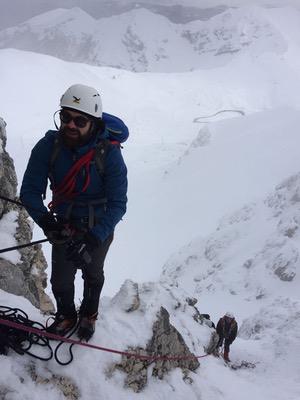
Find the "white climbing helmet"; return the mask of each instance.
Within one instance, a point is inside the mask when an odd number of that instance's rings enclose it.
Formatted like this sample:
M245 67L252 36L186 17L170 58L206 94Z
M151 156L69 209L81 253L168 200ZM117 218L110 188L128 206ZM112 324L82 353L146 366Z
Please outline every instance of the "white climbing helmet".
M98 118L102 118L102 104L101 97L98 91L91 87L85 85L79 84L75 84L68 88L62 96L60 100L60 107L66 107L78 111L83 112L93 117Z
M235 318L233 314L234 313L228 312L226 312L225 316L231 319L234 319Z

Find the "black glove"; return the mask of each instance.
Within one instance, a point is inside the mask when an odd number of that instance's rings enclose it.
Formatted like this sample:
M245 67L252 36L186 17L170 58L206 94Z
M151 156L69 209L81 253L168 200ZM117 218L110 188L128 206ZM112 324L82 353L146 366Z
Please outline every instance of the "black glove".
M75 263L78 267L87 265L91 263L92 259L92 252L100 245L100 241L90 232L84 234L80 239L80 237L72 239L67 246L66 255L67 260Z
M72 233L70 228L69 228L67 224L62 221L58 221L52 213L45 213L38 221L38 225L41 227L44 232L45 236L49 239L50 243L55 243L64 242L69 239Z

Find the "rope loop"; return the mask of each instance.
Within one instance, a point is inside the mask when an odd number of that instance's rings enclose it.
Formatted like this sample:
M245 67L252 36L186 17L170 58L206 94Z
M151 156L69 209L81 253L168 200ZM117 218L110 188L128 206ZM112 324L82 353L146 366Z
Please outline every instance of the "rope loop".
M48 209L52 210L58 205L63 202L72 200L73 198L86 191L90 183L90 165L95 153L95 149L92 149L79 159L74 164L62 180L58 186L53 188L53 199L48 205ZM82 188L80 192L76 192L75 189L77 176L78 176L81 170L85 170L85 180Z
M152 362L157 361L166 361L187 360L203 358L209 356L209 354L199 355L181 356L171 355L167 356L159 355L143 355L100 346L72 339L71 337L79 326L75 326L68 336L63 337L46 331L46 327L40 323L30 320L25 312L17 308L12 308L0 306L0 354L7 354L8 348L11 348L19 354L27 354L35 358L46 361L50 360L54 356L55 360L61 365L67 365L71 363L73 359L73 354L72 350L74 345L78 345L131 358L138 360L148 360ZM66 361L61 361L58 357L58 351L65 342L70 344L69 350L70 358ZM30 351L33 344L42 347L46 347L50 354L46 357L38 356ZM51 339L59 342L53 352L49 339ZM6 342L5 338L9 339Z

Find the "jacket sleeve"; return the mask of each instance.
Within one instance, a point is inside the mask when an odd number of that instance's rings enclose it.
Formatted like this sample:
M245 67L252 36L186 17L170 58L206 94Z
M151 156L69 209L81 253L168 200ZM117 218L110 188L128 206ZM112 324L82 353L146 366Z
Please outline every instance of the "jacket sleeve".
M232 343L234 341L237 335L238 327L237 323L236 322L235 320L234 323L234 324L231 330L231 333L229 339Z
M106 210L101 220L91 231L103 242L113 231L116 225L122 218L126 211L127 195L127 169L119 147L115 146L112 146L106 157L105 162L104 187L105 196L107 200Z
M48 176L48 160L49 146L44 137L35 146L32 150L31 154L23 179L20 192L20 198L27 211L36 223L40 218L40 217L48 211L46 207L44 206L42 197L46 191Z

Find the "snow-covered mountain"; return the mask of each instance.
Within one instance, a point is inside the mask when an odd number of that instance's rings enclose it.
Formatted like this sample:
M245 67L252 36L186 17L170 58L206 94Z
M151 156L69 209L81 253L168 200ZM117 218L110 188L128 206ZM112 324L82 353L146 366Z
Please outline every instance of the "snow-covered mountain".
M247 360L252 368L231 369L218 358L210 356L200 360L200 366L184 380L180 369L171 370L161 380L153 373L157 365L148 365L143 376L147 383L140 394L123 387L127 377L121 366L121 356L76 347L73 363L65 367L57 365L54 360L47 362L33 361L12 353L7 357L1 356L0 394L10 400L48 398L52 400L71 398L88 400L98 398L127 400L137 397L143 400L173 399L212 400L298 400L300 393L299 368L300 308L299 285L300 167L299 146L300 105L299 12L288 8L264 10L256 7L236 10L214 17L208 30L214 32L219 17L244 35L228 37L228 43L241 43L236 39L249 35L254 39L239 52L211 58L225 57L218 67L178 73L138 73L114 68L67 62L50 56L12 49L0 49L0 114L7 123L7 149L14 159L20 183L32 147L53 125L52 115L57 110L60 96L70 84L79 83L96 86L102 94L104 110L120 116L130 128L130 136L122 151L129 170L128 212L118 227L105 267L106 281L101 302L100 314L92 344L122 350L139 347L144 349L151 339L153 325L162 306L169 312L171 322L194 354L201 355L205 352L212 330L195 320L194 297L200 313L209 313L215 323L228 310L236 315L240 330L229 355L235 365ZM33 319L44 322L46 318L23 298L0 291L0 304L23 308ZM65 25L64 11L56 10L53 20L34 18L37 33L47 25L53 33L59 21L66 34L79 26L74 18ZM99 29L98 22L83 14L91 34ZM82 295L80 276L76 284L76 302L79 306ZM59 355L68 359L67 347ZM43 248L49 259L49 245ZM40 238L41 232L36 228L35 237ZM149 12L136 9L136 15ZM169 32L174 28L168 20ZM129 20L129 13L121 17Z
M215 4L215 5L209 3L205 4L201 3L201 8L199 8L199 3L190 4L177 4L176 1L172 3L156 0L152 1L114 0L45 0L41 2L37 0L30 0L30 5L27 1L26 4L21 0L11 0L1 8L0 21L0 30L14 26L42 13L48 12L57 8L63 8L70 9L74 7L79 7L90 15L97 19L105 17L110 17L114 15L119 15L125 12L131 11L132 9L145 8L157 14L163 15L173 22L178 23L186 23L195 20L206 20L228 8L227 6Z
M288 46L282 24L290 22L299 37L300 12L295 9L268 9L260 7L245 7L227 10L205 21L198 20L184 24L175 24L165 17L142 8L135 9L123 14L107 18L95 19L77 7L72 9L57 9L35 17L15 27L9 28L0 32L0 48L10 47L48 54L66 60L98 65L104 65L136 71L168 72L185 71L201 68L221 66L243 53L250 53L254 58L265 52L269 53L282 54L287 50Z
M289 299L291 303L300 301L298 297L300 262L299 230L300 224L300 198L299 191L300 175L298 174L287 179L277 186L264 200L248 203L238 210L223 217L213 233L206 238L200 237L196 238L171 257L164 267L161 281L173 287L189 288L192 295L201 300L202 305L209 307L211 303L221 312L225 304L218 304L214 299L216 293L222 293L222 297L229 309L235 309L239 320L239 312L244 312L247 308L249 313L257 312L261 308L283 299ZM255 332L251 331L248 336L253 337Z

